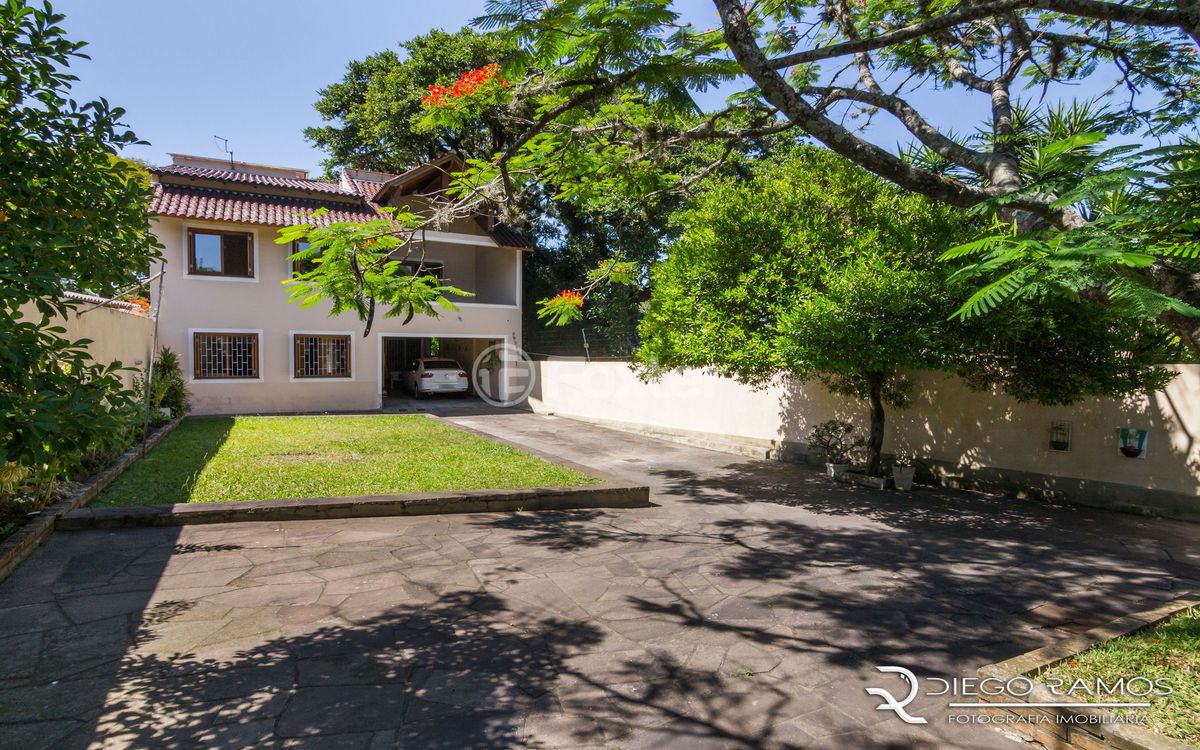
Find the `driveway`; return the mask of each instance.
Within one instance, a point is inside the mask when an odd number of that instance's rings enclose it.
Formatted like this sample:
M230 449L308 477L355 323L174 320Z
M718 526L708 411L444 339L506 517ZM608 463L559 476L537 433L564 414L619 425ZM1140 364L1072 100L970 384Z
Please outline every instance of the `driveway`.
M929 724L906 725L863 690L875 684L902 696L905 686L874 666L897 663L925 676L971 675L976 668L1106 620L1146 600L1167 599L1200 583L1200 526L930 490L903 495L830 485L811 471L637 437L563 419L513 413L455 416L450 420L653 486L653 508L635 510L359 519L58 533L0 588L0 746L15 747L575 748L1018 748L1012 740L990 728L949 723L944 698L921 697L907 708Z

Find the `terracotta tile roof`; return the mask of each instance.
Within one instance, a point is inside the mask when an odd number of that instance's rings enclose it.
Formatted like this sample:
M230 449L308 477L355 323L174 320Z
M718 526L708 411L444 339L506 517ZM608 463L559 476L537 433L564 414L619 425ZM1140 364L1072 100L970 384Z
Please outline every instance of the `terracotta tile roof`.
M259 185L310 192L337 195L355 195L342 187L338 182L284 177L259 174L245 171L206 168L174 164L149 169L153 174L250 185Z
M415 176L449 167L458 162L456 154L451 153L396 176L374 173L369 175L390 178L385 182L355 178L361 175L348 175L340 182L304 179L258 174L250 172L174 164L150 169L157 177L151 211L157 215L276 226L285 226L311 221L320 226L341 222L361 222L380 218L378 199ZM485 221L479 221L491 238L502 247L528 249L533 246L520 232L500 222L489 227ZM312 198L272 194L269 188L302 191L313 194ZM198 180L229 183L230 189L190 184ZM310 212L323 207L329 212L314 220ZM255 186L269 190L261 192Z
M360 180L351 180L359 195L363 196L366 200L371 201L383 185L383 183Z
M157 215L276 226L285 226L307 222L322 226L338 222L363 222L378 218L378 214L367 205L260 194L166 183L155 183L151 211ZM330 212L314 219L310 216L313 211L324 206Z

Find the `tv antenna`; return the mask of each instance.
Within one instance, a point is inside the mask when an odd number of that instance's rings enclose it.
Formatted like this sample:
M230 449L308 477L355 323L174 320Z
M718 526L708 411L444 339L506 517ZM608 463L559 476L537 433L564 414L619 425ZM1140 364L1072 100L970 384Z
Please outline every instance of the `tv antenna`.
M233 153L229 148L229 139L213 135L214 139L222 149L229 157L230 167L231 170L235 170Z

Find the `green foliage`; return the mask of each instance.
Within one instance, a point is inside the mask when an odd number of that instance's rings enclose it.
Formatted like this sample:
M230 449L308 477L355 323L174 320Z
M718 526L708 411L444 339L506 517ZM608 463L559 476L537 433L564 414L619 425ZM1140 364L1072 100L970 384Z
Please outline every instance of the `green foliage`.
M652 274L653 295L641 328L644 343L637 360L649 374L676 367L713 367L723 374L761 385L784 369L803 375L857 376L871 371L891 375L903 368L940 366L945 362L944 311L951 302L940 275L925 263L964 229L966 219L954 211L893 188L830 152L803 146L790 155L764 165L750 182L721 181L676 218L684 232Z
M5 378L0 385L0 420L4 427L2 460L28 467L44 483L80 470L94 453L107 454L116 446L127 442L137 423L133 394L123 388L119 363L104 365L94 362L86 350L87 340L72 341L62 338L65 328L48 325L45 317L39 322L15 321L5 330L4 347L0 352L0 370Z
M61 294L68 289L111 295L134 283L158 255L158 246L148 228L149 189L141 169L115 152L137 138L118 123L124 112L102 100L80 104L71 99L68 67L84 45L64 38L59 14L11 0L0 6L0 35L5 53L0 58L0 287L5 291L0 297L0 461L25 467L46 493L52 480L82 468L88 460L110 452L127 441L136 419L129 392L123 389L117 367L93 363L82 341L67 341L53 319L67 316L73 307Z
M166 408L170 410L170 418L176 418L186 413L189 407L190 397L178 355L168 347L162 347L153 365L147 400L147 383L143 376L135 377L134 390L139 407L148 408L148 416L152 422L160 423L169 419L161 414L160 410Z
M860 436L855 434L855 427L847 421L834 419L818 424L811 431L807 439L808 445L820 453L829 464L847 464L851 463L855 453L864 447L866 441Z
M957 206L991 203L1041 221L1062 224L1070 213L1051 191L1022 191L1022 185L1060 177L1064 159L1052 144L1074 138L1069 150L1079 156L1090 146L1088 130L1168 135L1193 126L1200 109L1200 61L1194 17L1174 3L1080 5L1069 0L1045 0L1036 7L1010 7L988 15L983 4L909 3L881 0L831 4L809 0L757 3L716 0L722 27L703 30L684 23L669 0L547 0L490 0L477 26L506 33L521 49L504 66L513 85L503 111L514 135L503 152L473 161L456 183L459 194L519 195L533 185L551 186L556 198L590 210L615 199L636 200L689 190L713 173L711 160L679 159L699 143L718 144L735 152L754 147L748 141L792 128L809 135L876 174L919 194ZM982 131L962 136L937 123L935 106L922 113L926 100L940 100L943 113L977 102L994 114ZM886 117L905 128L919 147L890 150L871 142L870 122ZM1100 103L1061 103L1060 92L1097 75L1117 81ZM748 83L719 111L701 115L692 95L740 77ZM1198 285L1176 294L1146 266L1126 274L1170 297L1186 298ZM1147 301L1138 289L1118 283L1112 293Z
M635 359L646 378L674 368L706 368L754 385L766 384L782 371L820 378L832 391L870 398L872 382L878 384L877 400L899 407L906 399L902 370L927 369L957 373L978 389L999 386L1018 399L1065 404L1086 396L1117 396L1165 384L1171 373L1155 366L1169 356L1169 338L1152 324L1055 296L966 323L950 319L964 293L963 284L946 279L951 269L936 262L943 250L976 229L971 216L893 187L830 152L806 146L762 165L750 181L719 180L676 218L682 233L652 272L652 296L639 330L644 342ZM876 464L882 433L873 431L870 458Z
M322 89L316 108L323 118L335 124L305 129L305 137L328 155L324 163L330 171L342 166L397 173L454 149L467 158L487 157L504 146L506 135L495 116L464 120L451 127L430 127L422 122L427 117L421 101L431 85L450 85L461 72L496 62L505 63L515 52L514 46L497 35L465 28L451 34L437 29L402 43L403 56L390 50L371 54L364 59L350 63L342 80Z
M1200 144L1190 143L1142 150L1124 146L1095 155L1084 153L1085 162L1079 169L1058 171L1058 176L1033 183L1026 190L1059 194L1057 204L1072 208L1088 219L1066 229L1046 226L1020 233L1016 225L998 221L977 239L949 249L942 259L959 264L958 278L987 283L968 298L955 314L964 319L988 313L1004 303L1056 294L1072 299L1098 299L1139 320L1153 320L1166 313L1188 316L1200 315L1200 297L1177 292L1171 295L1152 285L1153 277L1200 272L1200 223L1195 208L1200 197ZM1064 158L1078 154L1084 144L1099 143L1102 133L1086 140L1070 139L1053 144L1054 154Z
M404 263L423 263L422 219L415 214L384 208L386 217L364 223L342 222L323 227L310 224L302 224L280 229L276 242L284 245L303 240L309 243L307 248L289 256L289 260L309 260L316 265L312 270L297 274L282 282L290 288L289 300L307 308L327 300L331 303L331 316L353 311L365 324L364 336L370 332L378 303L386 306L385 317L405 316L405 324L418 314L436 317L439 311L454 311L459 308L446 296L471 297L472 293L444 284L434 275L423 273L423 266L411 271ZM313 217L323 215L325 209L318 209Z
M564 290L553 297L538 301L538 318L546 320L549 325L563 326L582 320L582 309L585 301L580 293L569 290Z

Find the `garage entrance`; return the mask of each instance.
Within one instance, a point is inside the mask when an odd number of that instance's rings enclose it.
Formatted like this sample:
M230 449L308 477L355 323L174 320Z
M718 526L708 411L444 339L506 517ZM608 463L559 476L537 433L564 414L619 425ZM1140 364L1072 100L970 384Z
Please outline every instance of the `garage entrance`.
M381 393L390 397L409 395L405 385L405 373L413 369L417 359L424 357L438 357L456 360L464 371L470 372L476 357L488 347L502 342L502 338L473 338L453 336L426 337L382 335L381 340L380 375Z

